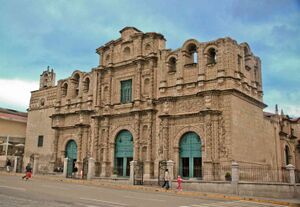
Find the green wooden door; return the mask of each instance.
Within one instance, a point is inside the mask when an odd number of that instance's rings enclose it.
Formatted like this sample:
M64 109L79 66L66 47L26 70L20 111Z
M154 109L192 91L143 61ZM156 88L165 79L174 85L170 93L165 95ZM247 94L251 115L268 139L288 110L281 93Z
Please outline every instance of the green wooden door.
M73 140L72 140L67 143L65 152L67 153L64 155L68 158L67 171L67 177L71 177L72 175L73 169L75 165L75 163L77 159L77 145L75 141Z
M182 177L188 178L197 177L201 177L202 165L202 161L201 142L199 137L196 133L192 132L187 132L189 133L184 134L180 142L180 155L179 153L180 161L179 172Z
M115 144L115 170L117 170L118 177L119 176L129 176L129 171L130 173L129 166L129 162L132 161L133 157L133 139L132 135L129 131L125 130L122 130L117 136Z

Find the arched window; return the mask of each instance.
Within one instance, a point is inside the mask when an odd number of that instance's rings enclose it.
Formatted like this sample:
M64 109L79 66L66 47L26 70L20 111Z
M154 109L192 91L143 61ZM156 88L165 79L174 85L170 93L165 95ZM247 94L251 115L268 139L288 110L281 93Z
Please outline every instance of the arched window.
M123 51L124 59L128 59L130 56L130 52L131 52L129 47L125 47Z
M287 146L285 146L285 165L289 165L290 163L290 154L289 147Z
M79 94L79 85L80 77L78 73L77 72L74 76L73 81L75 91L74 95L76 98Z
M187 48L187 55L186 64L197 64L198 62L197 46L194 44L189 44Z
M62 88L62 96L65 97L67 95L68 85L69 84L65 83L63 84L61 90Z
M208 66L210 64L216 64L216 52L215 48L211 48L208 50L207 57L207 62Z
M168 62L168 72L176 72L176 58L175 57L171 57Z
M89 92L90 83L90 79L88 78L86 78L83 85L83 92L87 93L88 92Z

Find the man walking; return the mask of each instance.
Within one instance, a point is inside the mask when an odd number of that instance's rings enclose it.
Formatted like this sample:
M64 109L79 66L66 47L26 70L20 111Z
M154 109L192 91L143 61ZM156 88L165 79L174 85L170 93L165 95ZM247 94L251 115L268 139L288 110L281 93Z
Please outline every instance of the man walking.
M168 169L165 170L164 179L164 183L162 187L164 188L164 187L168 190L170 187L169 180L170 182L170 176L168 170Z

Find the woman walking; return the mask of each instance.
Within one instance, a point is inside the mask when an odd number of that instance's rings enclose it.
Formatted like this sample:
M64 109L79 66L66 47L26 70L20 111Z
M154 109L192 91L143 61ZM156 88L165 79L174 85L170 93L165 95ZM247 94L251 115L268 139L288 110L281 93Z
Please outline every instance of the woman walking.
M22 179L26 179L27 180L32 177L32 170L31 165L29 162L26 167L26 173L22 178Z

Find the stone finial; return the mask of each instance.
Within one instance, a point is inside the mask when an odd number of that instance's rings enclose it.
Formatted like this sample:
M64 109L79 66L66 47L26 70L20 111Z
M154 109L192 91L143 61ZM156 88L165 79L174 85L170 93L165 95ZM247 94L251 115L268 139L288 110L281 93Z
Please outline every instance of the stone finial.
M284 113L282 108L281 111L281 116L284 116Z
M278 105L276 103L275 108L275 114L278 114Z

